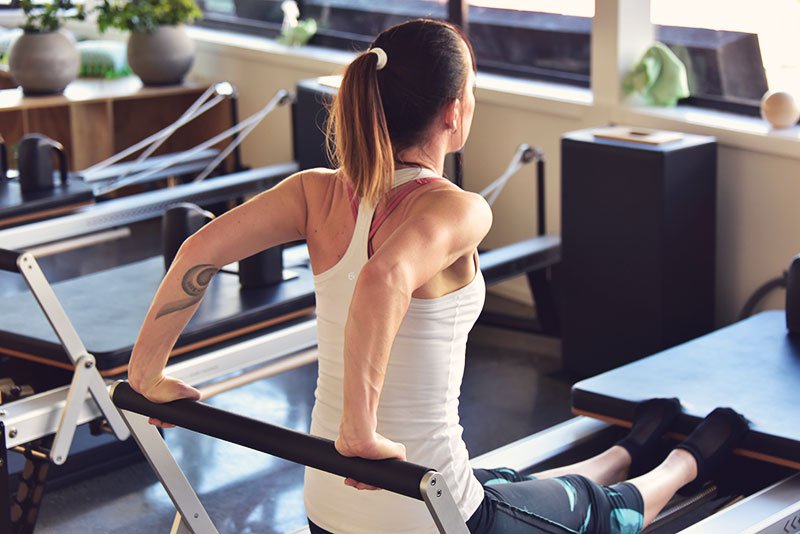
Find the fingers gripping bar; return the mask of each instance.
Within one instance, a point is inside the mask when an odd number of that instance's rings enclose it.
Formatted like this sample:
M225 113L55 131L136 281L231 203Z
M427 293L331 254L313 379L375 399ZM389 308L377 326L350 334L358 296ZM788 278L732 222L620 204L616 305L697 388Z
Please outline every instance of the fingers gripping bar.
M309 435L228 412L199 402L183 399L164 404L153 403L134 391L127 382L119 382L112 390L113 403L120 409L161 420L191 430L337 475L351 478L418 500L424 500L430 509L438 504L427 502L432 498L441 497L446 485L440 475L433 470L419 465L394 459L384 460L370 460L342 456L336 450L333 441ZM462 519L458 528L443 528L434 512L434 517L442 532L467 532ZM434 486L433 492L426 496L426 486Z

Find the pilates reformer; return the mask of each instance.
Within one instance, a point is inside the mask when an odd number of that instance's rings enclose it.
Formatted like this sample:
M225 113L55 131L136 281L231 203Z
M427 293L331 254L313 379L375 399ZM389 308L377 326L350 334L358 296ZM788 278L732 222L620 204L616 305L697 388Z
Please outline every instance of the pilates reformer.
M108 439L91 435L117 429L119 438L127 433L123 425L114 428L107 422L114 419L87 392L105 388L103 359L93 360L58 300L47 296L61 296L62 287L51 288L38 266L41 261L47 273L55 269L56 279L63 276L64 257L78 261L78 274L114 266L94 261L82 265L81 254L96 249L102 254L102 247L110 242L138 239L137 254L151 256L160 254L160 247L148 245L150 240L140 238L153 230L151 221L158 221L165 209L177 203L189 201L202 205L222 203L267 189L297 170L296 164L289 162L215 178L108 200L65 216L0 230L0 248L8 249L4 256L4 269L17 273L0 272L2 290L12 296L28 288L36 295L47 295L40 305L55 331L43 323L61 360L62 369L32 364L31 368L20 371L25 378L13 382L10 375L16 375L19 359L3 356L3 403L0 407L0 435L3 441L0 454L0 532L10 532L12 522L16 532L32 532L36 514L25 500L42 493L32 491L41 485L31 484L29 493L17 492L18 515L13 522L9 513L14 507L9 476L8 451L24 452L27 469L35 481L42 475L48 464L61 465L67 460L77 428L78 452L89 457L90 468L98 454L80 451L94 442L110 444ZM290 321L284 329L262 324L260 330L246 335L236 344L217 343L202 349L189 347L190 353L169 366L172 372L193 384L209 383L234 373L229 386L214 384L215 389L241 384L245 376L262 376L314 361L314 354L306 351L317 343L313 321L291 318L298 314L309 314L313 309L313 297L308 281L293 300L287 300L283 310ZM307 256L300 246L284 251L288 268L304 269ZM30 266L21 277L15 260L25 256ZM30 313L41 322L37 303L29 297ZM34 518L30 525L20 525L21 515ZM33 392L28 377L41 380ZM114 464L116 453L103 454ZM4 347L9 338L0 334ZM25 255L12 250L29 251Z
M184 359L169 366L166 372L192 384L202 384L262 362L266 352L271 360L282 355L292 355L314 345L313 321L302 321L280 330L275 330L251 339ZM133 221L151 218L172 202L183 199L178 195L170 197L171 201L158 205L168 197L153 195L149 203L140 201L116 205L127 206L124 217L117 218L118 213L111 209L105 212L81 213L55 220L49 227L47 221L0 232L0 246L10 248L26 248L34 244L51 243L59 239L86 234L99 228L114 229L126 217ZM564 453L575 445L590 441L613 430L608 424L582 417L563 425L492 454L496 460L483 464L487 466L507 465L522 468L548 460L547 453ZM1 409L7 410L0 421L7 426L2 433L6 441L3 451L26 443L25 439L35 435L44 436L56 433L58 428L57 422L68 396L63 386L58 396L47 392L10 403ZM221 190L207 187L230 176L180 187L205 186L190 190L206 200L223 198ZM102 414L94 402L85 394L79 418L79 424L102 418ZM482 254L481 261L489 284L496 279L492 272L495 267L500 273L504 268L503 261L491 257L497 250ZM247 189L246 180L227 183L231 190L241 191ZM111 200L93 209L100 209L116 201L134 200L134 198ZM275 366L285 369L294 364L278 362ZM780 482L779 476L770 475L771 479ZM607 418L625 420L621 416ZM794 487L789 484L789 496ZM788 487L779 485L782 492ZM512 456L518 464L512 465Z
M128 435L126 428L108 401L104 373L119 374L125 367L108 369L117 361L115 356L89 351L32 254L0 249L0 269L19 273L24 278L55 336L52 345L63 351L65 358L64 369L71 370L71 383L2 405L0 412L0 472L1 499L0 532L32 532L45 479L47 464L62 465L67 461L78 425L94 422L123 441ZM313 311L313 292L307 275L275 288L265 288L258 294L267 308L249 310L266 321L249 320L239 332L240 336L254 329L256 333L231 346L219 345L227 336L214 334L216 322L225 322L224 312L200 322L212 331L177 352L191 351L191 357L181 358L167 369L189 383L200 385L236 373L227 383L216 383L211 387L217 391L315 361L316 355L307 351L316 344L315 323L306 317ZM21 481L27 491L18 491L12 503L9 481L8 449L24 453L27 465ZM227 300L234 291L238 293L238 281L233 289L225 289L230 283L220 285L220 297ZM36 327L29 312L25 317L25 334ZM10 337L3 337L3 351L9 353ZM164 275L159 257L157 279ZM11 350L12 355L25 358L24 353ZM57 355L50 365L60 366ZM122 268L136 268L136 263ZM210 347L205 352L198 347Z
M757 391L738 399L728 398L724 386L738 375L737 385L745 386L752 377L758 382L771 381L774 387L766 402L781 398L784 405L791 406L799 399L790 377L798 372L795 363L800 351L795 345L786 346L785 319L781 312L767 312L717 332L575 385L572 409L580 416L471 460L476 469L504 466L528 473L570 463L603 450L620 438L620 426L629 426L635 404L644 395L681 395L686 410L674 427L674 437L684 437L701 418L707 407L722 403L750 407L752 431L724 473L692 497L675 497L645 532L652 533L792 533L800 531L800 437L797 426L781 424L786 419L769 404L759 407ZM395 460L373 461L341 457L329 441L233 414L194 401L184 400L155 405L133 391L126 382L117 382L111 389L111 397L177 510L171 532L203 534L218 532L157 429L146 421L149 417L345 477L354 478L403 496L423 501L439 533L462 533L467 531L446 485L433 469ZM716 364L725 357L708 352L726 346L739 346L728 370L700 375L688 381L665 380L664 370L694 362L700 354L709 354ZM759 362L748 362L761 351L775 359L773 368L763 368ZM698 388L701 381L719 389L709 394ZM763 335L753 340L755 331ZM662 385L653 389L655 381Z
M212 85L174 122L137 143L86 169L66 174L66 157L58 142L47 140L62 158L61 181L57 184L44 184L35 190L24 192L21 176L15 171L9 171L6 149L0 136L0 227L17 225L69 213L123 194L140 191L130 186L147 186L167 178L190 177L195 183L224 172L227 160L231 160L232 173L245 170L240 153L240 144L264 118L277 108L291 102L292 98L288 92L280 91L260 110L240 122L238 116L238 95L234 87L225 81ZM225 100L230 102L231 127L194 147L181 152L153 155L179 130ZM221 150L214 147L230 137L232 141ZM50 168L49 157L44 171ZM135 160L125 161L137 154Z
M5 440L2 450L31 450L30 443L37 442L38 461L61 465L67 460L75 429L89 421L124 438L125 430L109 423L115 415L107 416L107 408L94 401L85 391L98 392L107 378L124 371L138 320L124 321L99 337L91 327L110 315L107 302L130 300L129 294L136 293L142 314L163 273L160 258L145 260L49 285L38 266L37 256L46 261L67 251L120 238L120 230L160 216L165 208L187 199L204 205L269 187L296 169L293 164L285 164L111 200L68 216L0 231L0 247L5 247L5 270L17 271L22 257L30 268L21 270L36 300L25 294L7 295L5 304L18 310L14 316L0 319L3 342L0 353L43 364L71 373L70 385L59 385L45 391L37 387L38 394L7 404L0 420ZM313 295L308 274L300 279L273 291L284 304L279 306L282 318L292 320L286 328L269 331L216 350L214 345L256 329L260 332L277 321L270 316L262 323L244 325L244 330L232 326L216 327L203 334L187 331L175 352L182 360L169 366L167 372L197 386L259 364L270 364L254 375L258 377L313 361L315 356L301 352L316 344L314 321L301 318L312 311ZM526 267L524 254L500 255L503 249L480 254L487 283L497 282ZM238 286L227 277L216 305L238 299ZM295 247L286 251L300 270L308 271L305 247ZM139 284L135 291L123 284L120 288L115 281L133 279ZM529 147L520 147L514 161L523 164L521 155L532 153ZM50 322L31 320L41 307ZM214 308L214 291L208 291L206 309ZM203 320L212 323L220 318L210 311ZM244 384L246 379L234 377L235 384ZM103 294L92 290L97 287L108 288ZM27 254L15 253L13 249L31 250ZM65 302L64 308L54 295L58 294ZM281 359L301 351L300 356ZM108 338L116 340L109 349ZM78 300L80 306L67 305Z

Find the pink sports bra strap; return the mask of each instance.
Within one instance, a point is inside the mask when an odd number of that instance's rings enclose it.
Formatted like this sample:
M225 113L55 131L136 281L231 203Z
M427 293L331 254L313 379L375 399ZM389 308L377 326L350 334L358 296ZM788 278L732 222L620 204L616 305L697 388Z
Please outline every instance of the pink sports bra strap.
M427 177L415 179L401 186L398 191L394 192L383 210L374 217L370 230L368 240L368 251L369 257L373 255L372 239L381 226L401 202L411 193L422 186L435 181L444 180L440 177ZM356 207L356 215L358 208Z

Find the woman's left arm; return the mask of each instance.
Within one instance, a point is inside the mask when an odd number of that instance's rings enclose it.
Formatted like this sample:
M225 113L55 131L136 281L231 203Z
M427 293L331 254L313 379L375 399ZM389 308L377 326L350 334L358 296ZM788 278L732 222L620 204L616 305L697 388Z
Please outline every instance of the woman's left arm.
M344 360L344 393L343 412L336 447L344 455L377 459L405 456L403 446L390 441L377 433L377 410L391 348L414 291L462 257L472 254L491 226L491 210L483 199L475 194L446 190L429 193L418 200L404 222L382 245L362 269L357 281L345 329ZM368 486L349 480L346 484L364 489Z

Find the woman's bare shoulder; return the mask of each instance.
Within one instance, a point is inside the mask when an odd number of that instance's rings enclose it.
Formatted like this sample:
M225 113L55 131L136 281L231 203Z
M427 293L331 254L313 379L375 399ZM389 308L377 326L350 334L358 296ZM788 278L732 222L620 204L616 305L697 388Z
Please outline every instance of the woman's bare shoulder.
M339 186L345 185L341 172L339 170L324 168L320 167L301 171L292 176L301 183L301 185L307 198L311 199L329 195L332 190Z
M433 188L418 197L410 208L407 219L415 221L415 225L434 227L438 230L447 230L460 233L474 234L479 242L488 232L492 223L492 211L485 199L479 194L463 190L452 183L443 183L439 187Z

